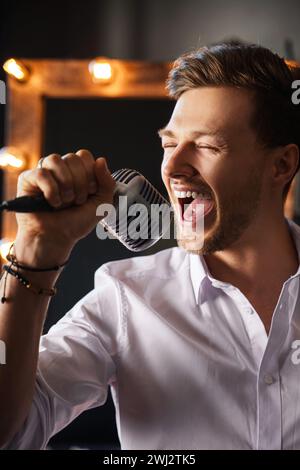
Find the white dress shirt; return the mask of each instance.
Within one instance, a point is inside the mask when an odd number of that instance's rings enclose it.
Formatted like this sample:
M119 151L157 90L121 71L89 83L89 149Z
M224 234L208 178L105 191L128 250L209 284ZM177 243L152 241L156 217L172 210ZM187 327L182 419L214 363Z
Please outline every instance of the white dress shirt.
M95 273L95 288L80 301L41 339L39 363L34 400L30 413L23 427L7 447L23 449L45 448L50 437L64 427L83 411L104 404L110 385L116 410L117 426L122 449L300 449L300 361L295 360L295 341L300 340L300 319L299 270L284 283L273 317L269 337L258 314L240 290L230 284L218 281L210 275L203 257L189 254L180 248L171 248L149 256L137 257L105 264ZM291 221L288 222L297 249L300 254L300 228Z

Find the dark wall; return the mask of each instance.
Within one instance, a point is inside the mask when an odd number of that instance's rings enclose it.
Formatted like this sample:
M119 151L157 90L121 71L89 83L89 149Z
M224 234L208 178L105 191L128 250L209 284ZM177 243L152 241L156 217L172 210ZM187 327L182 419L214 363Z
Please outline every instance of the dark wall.
M63 0L40 1L36 0L3 0L1 4L1 27L2 31L1 52L2 57L6 58L11 56L36 58L40 57L49 58L69 58L73 57L82 58L98 54L101 41L101 28L99 28L99 18L101 18L102 1L92 0L79 1Z

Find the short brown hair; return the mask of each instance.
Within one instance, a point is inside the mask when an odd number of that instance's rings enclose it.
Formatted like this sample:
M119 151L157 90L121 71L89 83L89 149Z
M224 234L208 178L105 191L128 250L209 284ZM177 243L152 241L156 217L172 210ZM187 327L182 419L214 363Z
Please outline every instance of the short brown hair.
M257 133L258 139L266 148L273 148L293 143L297 145L300 152L300 119L299 106L292 103L292 83L299 75L299 68L288 66L285 60L268 49L258 45L241 43L234 41L215 44L208 47L204 47L183 55L176 60L167 80L167 88L171 97L178 99L185 90L206 86L228 86L247 89L254 91L255 103L255 110L251 124ZM283 188L283 197L285 200L293 178ZM300 161L297 168L295 175L300 167Z

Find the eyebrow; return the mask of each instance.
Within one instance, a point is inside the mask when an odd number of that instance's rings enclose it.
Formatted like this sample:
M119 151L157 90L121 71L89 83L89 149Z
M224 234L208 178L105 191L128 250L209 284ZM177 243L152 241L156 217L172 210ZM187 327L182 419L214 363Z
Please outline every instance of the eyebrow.
M218 132L210 130L206 130L208 131L194 131L190 133L191 138L195 138L203 136L213 136L224 139L222 135ZM158 134L160 138L165 137L175 137L175 133L171 130L166 128L163 128L158 130Z

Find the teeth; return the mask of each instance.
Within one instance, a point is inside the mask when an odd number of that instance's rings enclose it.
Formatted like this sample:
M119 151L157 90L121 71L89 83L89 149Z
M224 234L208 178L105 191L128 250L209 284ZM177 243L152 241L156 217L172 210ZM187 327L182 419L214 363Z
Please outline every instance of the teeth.
M211 196L209 194L201 193L198 195L203 199L211 199Z
M191 197L195 200L198 196L199 197L202 199L211 199L211 197L209 194L205 193L200 193L193 191L194 192L188 191L180 191L174 190L174 193L177 198L184 198Z
M186 192L180 191L178 191L174 190L174 193L177 198L182 198L186 197Z

